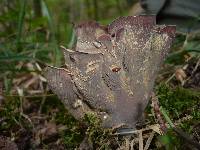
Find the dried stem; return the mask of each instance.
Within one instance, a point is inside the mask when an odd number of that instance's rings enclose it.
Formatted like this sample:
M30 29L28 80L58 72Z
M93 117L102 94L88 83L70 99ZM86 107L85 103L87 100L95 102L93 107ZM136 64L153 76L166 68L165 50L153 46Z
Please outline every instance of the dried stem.
M166 132L167 128L164 121L162 117L162 115L160 111L160 108L158 99L153 91L152 95L152 99L151 97L152 103L152 107L157 118L157 120L160 126L161 131L164 133Z

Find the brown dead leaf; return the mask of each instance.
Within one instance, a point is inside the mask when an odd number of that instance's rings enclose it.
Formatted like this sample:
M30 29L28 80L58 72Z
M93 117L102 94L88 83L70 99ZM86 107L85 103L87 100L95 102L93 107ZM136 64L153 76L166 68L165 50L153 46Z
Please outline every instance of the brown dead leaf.
M183 84L185 79L186 79L187 76L185 72L182 68L180 68L175 71L175 75L176 79L182 83Z

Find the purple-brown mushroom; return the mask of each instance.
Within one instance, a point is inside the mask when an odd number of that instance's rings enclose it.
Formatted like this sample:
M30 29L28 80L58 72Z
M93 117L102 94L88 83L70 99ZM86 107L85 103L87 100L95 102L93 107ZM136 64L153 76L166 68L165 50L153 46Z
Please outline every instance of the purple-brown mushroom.
M175 36L175 26L163 25L156 25L155 16L130 16L126 17L121 17L115 20L109 25L104 27L95 22L88 22L77 25L75 28L77 40L73 50L64 51L65 63L65 68L48 67L46 70L46 77L50 88L62 101L71 114L77 119L82 119L86 113L90 112L94 113L101 118L103 127L117 127L122 125L129 128L134 128L137 122L140 118L144 110L148 103L158 71L167 54Z

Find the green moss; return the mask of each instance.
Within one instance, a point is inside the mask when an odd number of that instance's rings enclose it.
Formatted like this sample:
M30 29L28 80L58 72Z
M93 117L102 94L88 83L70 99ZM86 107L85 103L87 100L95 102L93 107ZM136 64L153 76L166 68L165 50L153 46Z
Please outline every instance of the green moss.
M175 87L173 88L168 85L164 84L160 84L160 85L156 87L157 96L158 96L160 104L160 106L164 107L164 108L172 121L173 119L173 123L177 122L175 121L182 118L188 115L192 116L192 118L188 120L184 121L183 120L179 126L183 131L188 133L189 135L192 133L193 125L197 123L200 118L200 112L198 108L200 103L200 93L192 90L190 89L186 89L182 87ZM167 133L165 135L161 136L158 137L159 141L164 145L165 149L182 149L184 144L184 142L182 138L178 135L174 133L172 129L169 129Z
M0 131L12 129L13 127L23 125L23 122L22 124L24 118L21 117L19 107L20 109L20 100L16 98L11 97L7 97L6 102L5 100L4 106L0 112L0 118L2 118L6 120L5 122L0 124Z
M160 105L166 109L172 118L178 118L185 114L191 115L196 118L199 118L200 116L197 108L195 108L199 105L200 97L200 93L189 89L186 89L182 87L178 87L172 88L168 85L164 84L159 84L161 85L157 86L156 91L159 99Z
M87 113L85 116L84 121L88 126L88 128L86 132L86 134L88 137L89 143L90 141L93 145L93 148L97 148L98 147L100 149L111 149L110 144L111 144L110 142L112 138L111 137L111 133L112 133L111 129L106 129L102 128L100 119L93 113Z

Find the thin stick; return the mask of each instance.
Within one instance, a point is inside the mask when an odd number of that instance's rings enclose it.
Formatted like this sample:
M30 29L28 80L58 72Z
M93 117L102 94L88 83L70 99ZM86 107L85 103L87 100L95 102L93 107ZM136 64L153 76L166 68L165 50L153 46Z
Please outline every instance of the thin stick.
M158 99L154 92L152 94L152 99L151 97L152 102L152 106L154 110L156 116L159 124L160 124L160 127L163 133L165 133L167 129L167 128L164 121L162 117L162 115L160 111L160 108Z
M153 138L155 134L155 131L152 131L148 139L147 140L146 144L144 148L144 150L148 150L149 147Z
M143 150L143 142L142 131L140 131L139 134L139 150Z

